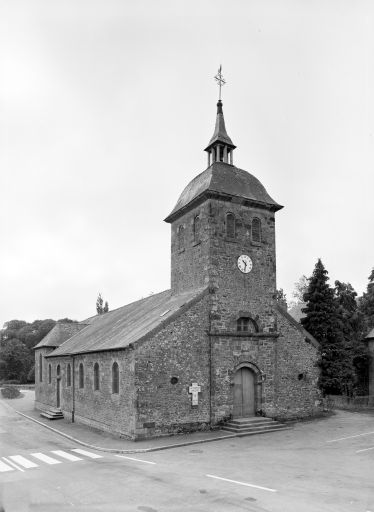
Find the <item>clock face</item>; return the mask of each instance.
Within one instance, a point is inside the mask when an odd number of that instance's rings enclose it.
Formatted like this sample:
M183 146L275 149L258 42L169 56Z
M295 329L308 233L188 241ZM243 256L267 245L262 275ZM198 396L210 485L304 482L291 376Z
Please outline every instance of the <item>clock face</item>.
M253 265L252 261L250 257L246 255L240 255L237 262L239 270L243 273L245 274L249 273L252 269Z

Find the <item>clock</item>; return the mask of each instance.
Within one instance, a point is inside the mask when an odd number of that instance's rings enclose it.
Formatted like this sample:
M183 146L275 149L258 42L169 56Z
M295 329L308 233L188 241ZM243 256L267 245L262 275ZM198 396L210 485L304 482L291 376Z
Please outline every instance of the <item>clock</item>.
M245 274L249 273L252 269L253 265L251 258L247 255L242 255L238 257L237 263L238 267L241 272Z

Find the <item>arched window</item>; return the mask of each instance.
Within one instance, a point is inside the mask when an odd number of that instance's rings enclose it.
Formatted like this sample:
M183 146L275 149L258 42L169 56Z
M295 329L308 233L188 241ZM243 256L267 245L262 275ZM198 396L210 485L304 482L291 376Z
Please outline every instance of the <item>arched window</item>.
M228 213L226 216L226 236L230 238L235 238L236 231L235 222L235 217L232 213Z
M119 370L118 363L116 362L114 362L112 366L112 393L114 394L118 394L119 392Z
M51 366L49 363L48 368L48 383L51 384L52 377L51 372Z
M94 368L94 390L99 390L100 388L100 375L99 364L97 363L95 363Z
M42 382L43 372L43 360L41 352L39 355L39 382Z
M252 240L256 242L261 242L261 224L259 219L258 218L254 218L252 221Z
M196 242L200 241L200 217L198 216L196 216L194 220L194 241Z
M237 320L237 331L240 332L257 332L256 323L249 318L245 317L242 317Z
M69 363L67 366L66 379L67 383L67 387L71 386L71 366Z
M84 388L84 370L83 363L80 363L79 368L79 388Z
M57 377L60 377L60 365L57 366L57 372L56 370Z
M183 249L184 247L184 227L182 226L180 226L178 231L178 235L179 241L178 240L179 245L179 249Z

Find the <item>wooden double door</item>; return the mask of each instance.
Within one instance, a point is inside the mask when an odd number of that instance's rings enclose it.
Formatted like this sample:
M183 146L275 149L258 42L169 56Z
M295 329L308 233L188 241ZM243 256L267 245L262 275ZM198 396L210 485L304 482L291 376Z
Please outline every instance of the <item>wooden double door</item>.
M234 374L233 399L233 416L237 418L255 415L255 375L248 367L242 367Z

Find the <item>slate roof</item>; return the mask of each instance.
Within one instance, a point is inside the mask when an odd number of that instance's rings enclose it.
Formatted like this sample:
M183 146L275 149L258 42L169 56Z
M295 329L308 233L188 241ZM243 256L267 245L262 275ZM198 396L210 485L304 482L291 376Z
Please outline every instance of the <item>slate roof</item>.
M306 307L306 303L302 302L300 302L288 310L289 315L291 315L297 322L301 322L299 321L307 315L301 311L302 309Z
M301 324L297 321L284 309L278 304L277 303L276 307L279 312L295 327L301 332L304 336L315 348L319 348L319 343Z
M192 180L183 191L177 202L176 206L165 220L167 222L171 222L190 205L201 199L209 192L221 194L229 196L239 197L270 208L274 211L279 210L284 207L274 201L267 192L265 188L258 179L246 171L229 164L221 162L215 162L203 172Z
M225 144L231 146L234 150L235 147L231 139L228 135L226 130L223 112L222 107L222 103L220 100L217 104L217 112L216 123L214 133L205 151L208 151L215 142L222 142Z
M80 322L81 323L57 323L53 328L33 349L44 347L58 347L68 339L81 330L85 327L84 323Z
M170 323L209 293L209 288L202 288L173 296L169 290L153 295L104 314L97 315L86 320L81 324L86 324L83 329L46 357L53 357L74 354L123 349L138 341L148 339L164 328Z
M367 340L374 339L374 328L373 328L364 339Z

